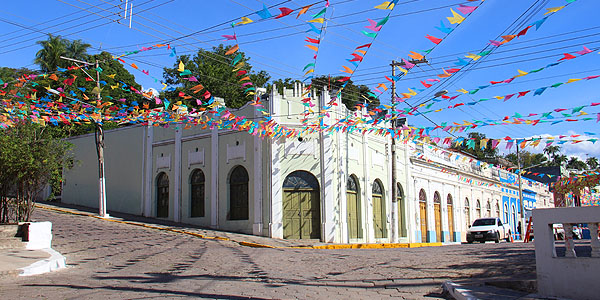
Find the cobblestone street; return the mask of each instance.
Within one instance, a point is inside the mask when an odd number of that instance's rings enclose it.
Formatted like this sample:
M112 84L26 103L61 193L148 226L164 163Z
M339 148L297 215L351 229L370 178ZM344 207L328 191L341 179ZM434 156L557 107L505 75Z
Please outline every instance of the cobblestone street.
M334 250L250 248L230 241L208 240L186 235L105 221L93 218L37 209L35 219L52 221L54 234L53 247L67 258L68 268L54 273L28 277L0 278L1 293L3 299L75 299L90 298L113 299L134 299L190 297L216 299L374 299L396 298L401 299L443 298L440 285L447 280L457 281L479 279L502 280L535 279L535 264L533 244L514 243L458 245L404 249L354 249Z

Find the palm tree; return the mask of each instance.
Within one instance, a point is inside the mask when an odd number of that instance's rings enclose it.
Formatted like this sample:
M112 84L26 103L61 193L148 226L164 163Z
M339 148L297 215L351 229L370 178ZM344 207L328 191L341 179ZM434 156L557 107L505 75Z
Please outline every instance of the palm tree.
M596 169L598 167L599 163L597 158L595 157L588 157L586 160L586 162L587 166L591 169Z
M44 72L51 72L56 71L58 66L61 64L61 60L60 56L65 54L66 48L65 41L62 37L49 34L47 40L42 41L38 41L35 43L43 47L36 54L34 62L39 65L41 70Z
M554 159L554 157L560 153L560 147L556 145L554 146L548 146L544 148L543 152L547 155L550 160Z
M577 157L573 156L568 160L567 166L565 166L569 169L583 170L586 169L586 164Z
M91 47L91 45L87 43L85 43L81 40L75 40L68 42L67 40L66 44L65 55L70 58L86 61L88 58L87 50Z

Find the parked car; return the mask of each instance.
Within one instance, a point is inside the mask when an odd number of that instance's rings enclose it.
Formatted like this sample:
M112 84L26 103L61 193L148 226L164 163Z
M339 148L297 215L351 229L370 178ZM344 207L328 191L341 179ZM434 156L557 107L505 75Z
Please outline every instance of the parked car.
M565 237L565 232L562 224L553 224L554 238L556 240L563 240ZM582 232L580 226L574 225L573 228L573 238L576 239L581 239L582 237Z
M486 241L493 241L499 243L500 239L505 239L506 241L510 241L511 230L509 224L503 224L499 218L479 218L481 219L476 219L467 231L467 242L470 243L477 241L484 243Z

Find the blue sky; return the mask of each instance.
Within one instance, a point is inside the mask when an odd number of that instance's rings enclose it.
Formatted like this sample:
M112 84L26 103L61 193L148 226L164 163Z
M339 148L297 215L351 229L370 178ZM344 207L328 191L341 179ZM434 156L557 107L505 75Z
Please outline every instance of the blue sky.
M100 49L119 54L185 36L172 43L179 54L196 52L198 48L208 48L225 42L221 35L234 33L230 25L224 25L245 15L257 22L261 18L253 12L262 9L263 4L274 7L269 12L278 15L277 7L297 8L316 2L308 0L279 1L237 0L203 1L163 0L133 0L132 29L128 28L128 22L117 23L120 0L57 0L53 1L9 1L0 8L0 29L2 33L0 55L1 66L34 68L33 59L38 47L34 42L45 38L43 33L59 34L71 39L81 39L93 45L92 54ZM524 36L500 47L471 70L458 73L459 79L444 87L453 96L460 87L468 90L517 75L517 69L527 71L537 69L558 60L563 54L582 50L584 45L595 51L583 57L568 61L556 67L517 79L509 84L488 88L473 95L462 96L455 100L436 104L433 108L446 107L452 104L535 89L570 79L600 74L600 27L597 21L600 1L579 0L548 18L538 31L532 29ZM464 57L467 52L476 53L501 34L515 34L529 24L542 18L546 8L564 5L567 0L487 0L432 51L428 58L431 64L404 77L398 84L398 92L406 92L409 87L421 87L419 80L437 77L443 67L453 67L457 57ZM406 58L409 52L431 48L433 44L423 36L427 34L441 38L446 35L434 28L443 20L447 27L451 9L461 4L479 5L480 1L429 0L413 1L404 0L393 10L390 20L383 27L353 77L354 82L374 87L381 82L389 84L384 77L390 73L389 61ZM255 70L266 70L274 78L303 78L302 68L312 60L313 51L304 47L307 34L306 15L296 20L296 12L277 20L272 19L235 27L241 48L250 58ZM354 67L346 61L355 47L371 42L369 38L359 32L368 25L367 18L379 21L388 11L372 9L383 0L331 0L331 5L326 14L327 26L317 61L316 74L341 75L342 66ZM540 96L529 95L504 102L496 100L427 115L434 123L490 119L501 119L507 115L545 112L557 108L573 107L600 101L596 95L599 79L588 81L576 82L546 91ZM490 126L478 130L492 138L537 136L541 134L596 133L598 124L593 121L581 122L565 122L554 125L524 125ZM162 66L173 66L175 61L166 50L160 49L132 56L133 62L157 78L162 78ZM600 148L586 143L563 147L570 154L600 156ZM145 88L161 86L139 71L128 68ZM428 99L427 94L440 90L433 87L407 101L412 105ZM418 116L409 118L409 124L417 126L432 126L431 122ZM324 2L315 5L308 14L315 14L324 6ZM390 93L383 93L382 103L390 103ZM526 19L520 27L513 24L520 16ZM529 7L542 9L534 13L525 13ZM597 108L583 110L595 117ZM445 136L444 132L438 131L431 134Z

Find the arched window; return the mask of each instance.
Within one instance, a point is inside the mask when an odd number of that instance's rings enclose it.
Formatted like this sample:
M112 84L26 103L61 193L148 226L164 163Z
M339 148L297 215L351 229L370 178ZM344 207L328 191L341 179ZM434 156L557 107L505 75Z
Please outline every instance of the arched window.
M479 199L477 199L476 202L476 217L481 218L481 204Z
M190 213L190 217L205 217L205 177L203 172L199 169L195 169L190 176L190 193L191 197L190 201L191 205Z
M497 201L496 204L496 216L499 217L501 216L500 207L498 202L500 201Z
M397 194L398 210L399 230L400 236L404 237L407 236L406 222L405 211L405 196L402 185L399 183L397 183Z
M434 194L434 203L439 204L441 204L441 198L439 192L436 191Z
M375 238L385 238L387 235L386 212L386 206L385 204L383 187L379 179L377 179L373 182L372 191L373 213L373 223L375 235Z
M487 213L486 217L492 217L491 210L491 204L489 200L488 200L486 204L486 207Z
M350 176L348 179L347 183L347 187L346 188L347 192L358 193L358 186L355 178L353 177L355 176Z
M471 225L470 208L470 203L468 198L465 198L465 219L466 225L465 229L467 228Z
M447 198L447 205L453 205L453 199L450 193L449 195L448 193Z
M229 182L229 191L230 189L229 198L230 201L229 206L229 220L248 220L249 216L248 185L249 179L248 174L245 168L241 166L236 166L232 171L230 175Z
M425 189L421 189L419 193L419 202L426 202L426 194L424 190Z
M347 180L346 193L346 204L348 231L348 235L350 239L362 238L361 210L361 206L359 188L358 181L355 175L351 175Z
M167 174L162 171L157 177L156 186L157 184L157 205L156 216L160 218L167 218L169 214L169 180Z
M509 213L508 206L505 202L504 207L504 220L503 220L505 224L510 224Z

